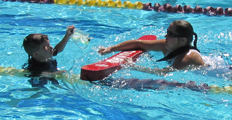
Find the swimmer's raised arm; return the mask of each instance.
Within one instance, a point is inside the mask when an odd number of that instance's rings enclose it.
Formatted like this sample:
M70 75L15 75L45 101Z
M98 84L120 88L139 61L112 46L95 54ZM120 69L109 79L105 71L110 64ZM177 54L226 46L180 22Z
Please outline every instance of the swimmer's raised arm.
M101 54L109 53L113 51L117 51L130 50L137 50L135 49L148 50L159 51L166 52L165 44L166 40L165 39L157 40L141 40L137 39L139 40L131 40L125 41L116 45L105 48L100 48L98 52Z
M55 50L56 49L58 53L63 51L67 43L70 38L70 37L73 33L73 31L75 27L76 26L72 25L67 28L66 33L62 40L55 46Z

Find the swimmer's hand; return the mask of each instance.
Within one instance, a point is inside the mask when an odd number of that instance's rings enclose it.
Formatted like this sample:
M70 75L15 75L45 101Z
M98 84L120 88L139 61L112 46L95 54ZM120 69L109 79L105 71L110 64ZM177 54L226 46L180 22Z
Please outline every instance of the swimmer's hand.
M106 54L111 52L111 48L109 47L105 48L107 47L101 47L98 51L98 53L102 54L100 55Z
M74 32L75 26L73 25L70 26L69 25L66 31L66 35L67 35L71 36Z

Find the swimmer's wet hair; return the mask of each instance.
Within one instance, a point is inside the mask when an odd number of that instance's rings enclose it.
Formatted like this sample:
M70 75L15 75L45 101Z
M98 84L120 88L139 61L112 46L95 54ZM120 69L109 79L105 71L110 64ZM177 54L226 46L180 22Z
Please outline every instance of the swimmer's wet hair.
M192 25L188 22L184 20L177 20L173 22L173 26L174 24L176 27L176 33L177 33L182 36L187 38L188 42L187 44L190 44L193 40L193 35L195 36L194 45L195 48L197 48L197 35L194 31Z
M26 37L25 38L23 42L23 45L22 45L27 53L29 58L33 55L32 54L38 50L39 50L39 47L44 41L48 39L47 35L39 34L30 34Z

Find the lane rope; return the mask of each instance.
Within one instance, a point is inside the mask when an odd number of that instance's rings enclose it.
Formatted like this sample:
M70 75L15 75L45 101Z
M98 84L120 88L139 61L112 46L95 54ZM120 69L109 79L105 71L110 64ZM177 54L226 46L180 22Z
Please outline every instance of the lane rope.
M0 76L12 76L25 77L25 74L29 74L29 71L22 69L17 69L13 67L4 67L0 66ZM208 86L211 88L207 90L211 93L218 94L232 94L232 85L226 86L222 86L222 87L215 85L210 85L212 86ZM73 84L73 82L78 80L79 81L85 81L83 80L79 80L80 76L79 74L73 74L70 76L67 75L69 74L58 74L54 76L57 79L63 79Z
M117 8L134 9L150 11L162 12L171 13L186 13L201 14L209 16L223 16L221 15L228 16L232 16L232 8L227 8L223 9L222 7L217 7L215 8L211 6L209 6L205 8L203 8L199 6L198 5L193 8L189 5L186 5L182 6L178 4L174 6L172 6L168 3L163 5L158 4L160 3L155 3L153 6L151 2L146 3L138 2L133 3L129 1L126 1L122 3L120 0L112 1L114 0L104 0L106 1L98 0L4 0L2 1L21 2L38 3L43 4L43 3L63 5L67 5L90 6L102 7Z

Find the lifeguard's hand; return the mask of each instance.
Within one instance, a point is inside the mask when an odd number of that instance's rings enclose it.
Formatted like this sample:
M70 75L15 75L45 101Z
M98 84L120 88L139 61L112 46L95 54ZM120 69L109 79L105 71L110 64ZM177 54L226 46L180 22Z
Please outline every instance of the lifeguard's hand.
M98 53L102 54L103 55L104 54L112 52L111 51L109 47L105 48L104 46L104 48L100 48L98 51Z
M72 25L68 27L66 33L66 35L70 35L69 36L73 34L75 27L76 26Z

